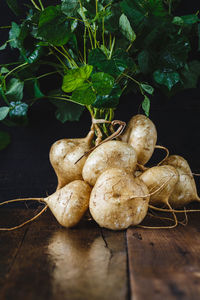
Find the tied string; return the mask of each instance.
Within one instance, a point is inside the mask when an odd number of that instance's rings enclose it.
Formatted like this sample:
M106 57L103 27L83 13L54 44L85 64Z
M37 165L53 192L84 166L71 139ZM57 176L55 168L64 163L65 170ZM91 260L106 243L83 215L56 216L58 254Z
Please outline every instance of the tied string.
M102 119L94 119L93 117L92 122L93 125L98 124L106 123L109 124L114 127L115 125L119 125L118 129L115 131L108 137L97 145L92 148L88 151L83 154L75 163L76 164L85 156L89 154L98 147L103 144L121 135L124 130L126 126L126 123L124 121L118 120L109 121Z

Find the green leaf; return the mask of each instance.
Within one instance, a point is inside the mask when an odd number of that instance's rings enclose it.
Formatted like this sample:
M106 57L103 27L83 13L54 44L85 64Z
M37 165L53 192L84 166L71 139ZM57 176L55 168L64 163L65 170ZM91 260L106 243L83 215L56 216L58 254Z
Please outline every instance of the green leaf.
M190 14L192 15L186 15L179 17L181 16L175 16L172 21L173 24L180 26L186 26L195 24L199 22L199 20L198 15L194 14Z
M21 11L19 7L18 2L17 0L6 0L7 4L9 7L13 12L16 16L19 16Z
M159 69L166 68L168 68L173 70L177 70L183 67L185 64L188 58L188 54L191 49L189 40L188 39L185 35L180 35L182 36L172 36L169 41L169 42L164 45L163 44L162 50L160 53L160 55L157 59L160 65Z
M7 98L11 101L21 101L23 97L23 94L24 82L22 82L18 79L16 78L12 78L9 82L7 88L7 92L5 94Z
M6 42L0 47L0 51L6 49L7 45L7 42Z
M182 18L178 16L175 16L172 21L172 24L179 25L180 26L184 24L184 22Z
M105 61L106 59L107 61L107 57L106 56L101 49L97 48L92 50L89 53L88 57L88 61L89 65L92 65L96 67L101 67L101 63Z
M20 101L15 101L17 102L11 102L10 105L10 110L9 114L11 118L15 118L26 117L28 109L28 105L27 104Z
M136 39L136 35L132 28L128 19L126 15L124 14L122 14L119 20L119 26L123 35L131 42L132 42Z
M62 12L68 16L72 16L79 6L79 0L61 0L62 2L61 8Z
M111 91L114 85L115 80L111 75L101 72L97 72L99 73L94 73L92 76L92 84L94 89L96 90L97 94L102 96L104 95L108 95Z
M177 84L180 80L180 78L179 73L172 71L164 71L158 70L154 72L153 75L154 80L159 84L167 86L168 89L171 90L173 86Z
M115 52L114 53L111 59L107 59L106 55L104 54L102 50L96 48L96 49L91 50L89 53L88 60L89 64L93 65L96 69L98 71L104 72L109 74L115 78L117 78L120 74L124 72L124 70L128 67L130 68L135 66L134 62L123 49L119 49Z
M154 88L151 86L147 84L143 84L143 83L140 85L143 90L149 94L152 95L154 91Z
M27 58L27 62L31 64L32 63L36 62L44 53L44 48L42 46L38 45L36 45L36 48L29 54Z
M115 84L115 85L111 91L109 95L105 95L103 96L97 95L95 102L91 105L94 107L99 108L116 108L118 106L119 102L119 98L121 97L122 91L122 90L118 84Z
M146 10L146 14L148 11L149 15L153 15L159 17L164 17L167 13L163 5L163 1L161 0L152 0L144 1L146 0L142 1L140 0L140 2L143 2L144 7Z
M44 97L44 94L41 92L38 80L36 78L34 81L34 98L38 99Z
M145 16L145 11L144 6L143 8L141 4L140 6L140 1L136 0L125 0L121 1L120 5L123 12L129 19L132 26L133 24L134 28L138 28L138 26L144 22Z
M57 108L56 112L55 113L57 119L63 123L64 123L67 121L79 121L81 115L85 107L78 104L67 101L57 100L51 100L51 101Z
M195 24L195 23L199 22L199 20L198 15L194 14L189 14L191 15L187 15L181 16L181 20L182 19L184 24L189 25Z
M72 101L78 103L82 105L91 105L96 99L96 95L92 88L90 84L86 83L83 83L81 87L73 91L71 98Z
M149 117L150 105L150 100L145 94L144 99L142 103L142 107L147 117Z
M40 37L52 44L57 46L61 46L67 43L71 36L71 29L69 25L69 21L67 19L66 15L63 14L59 5L57 6L49 6L42 11L40 16L38 28L38 37Z
M18 25L14 22L12 22L11 25L12 26L9 32L9 36L10 44L11 48L18 48L18 38L20 35L20 26Z
M115 33L119 31L119 19L121 14L121 10L119 5L118 3L114 3L111 8L109 6L106 11L107 15L104 20L105 28L106 31L112 34L113 33Z
M73 20L71 24L71 31L74 32L78 25L78 20Z
M94 67L90 65L86 65L76 69L72 69L68 70L63 78L62 90L67 93L69 93L82 86L85 80L87 80L90 76L92 72L93 68Z
M8 114L10 109L9 107L3 106L5 107L0 107L0 121L4 120Z
M25 20L21 25L19 25L14 22L12 22L12 26L9 32L9 41L11 48L17 48L20 52L21 56L26 60L26 55L28 50L29 52L33 47L33 41L31 40L30 44L28 43L27 42L30 37L30 33L29 31L30 29ZM27 47L29 44L29 49L27 49Z
M7 68L3 67L2 67L0 71L1 74L5 74L9 72L9 70Z
M10 141L10 136L7 132L1 131L0 132L0 150L3 150L4 149L9 145Z

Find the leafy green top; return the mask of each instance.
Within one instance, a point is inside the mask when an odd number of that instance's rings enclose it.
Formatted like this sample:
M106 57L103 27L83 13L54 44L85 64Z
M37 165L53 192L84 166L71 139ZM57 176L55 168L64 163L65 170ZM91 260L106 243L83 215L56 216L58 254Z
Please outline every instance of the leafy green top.
M9 38L0 48L1 52L9 46L19 51L19 58L18 62L2 65L0 71L0 96L6 103L0 107L0 121L6 121L10 119L15 121L22 117L25 118L28 109L36 100L46 97L57 107L56 117L63 122L70 120L78 120L84 108L87 107L91 113L97 115L100 110L107 116L107 112L116 109L122 94L125 90L139 91L145 97L142 104L145 114L149 116L150 102L149 96L153 94L155 88L160 88L167 94L172 94L182 89L195 87L200 73L200 62L195 60L190 61L189 56L192 46L191 40L198 32L200 40L200 27L198 14L179 16L174 16L172 12L176 0L59 0L56 5L44 7L41 0L31 0L25 17L20 24L12 22L9 32ZM56 84L47 90L42 87L43 80L49 76L57 76ZM7 0L7 3L16 15L20 15L20 8L17 0ZM48 72L44 71L44 65L49 67Z

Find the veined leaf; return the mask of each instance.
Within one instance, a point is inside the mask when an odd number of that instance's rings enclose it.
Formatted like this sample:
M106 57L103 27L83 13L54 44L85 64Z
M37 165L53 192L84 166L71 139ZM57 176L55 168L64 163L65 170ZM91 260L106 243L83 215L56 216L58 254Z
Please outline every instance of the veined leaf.
M37 61L41 56L44 52L44 47L40 46L41 45L36 45L36 47L32 53L28 55L27 60L28 63L33 63Z
M114 79L111 75L101 72L97 72L99 73L94 73L92 76L92 84L98 95L102 95L101 96L110 94L111 91L114 85L115 80Z
M67 43L67 42L70 38L71 34L71 27L69 26L69 22L66 17L61 10L60 6L56 6L49 6L42 11L40 17L38 27L38 37L40 37L52 44L57 46L61 46Z
M136 39L136 35L132 28L128 19L126 15L124 14L122 14L119 20L119 25L123 35L131 42L132 42Z
M4 120L8 114L10 109L9 107L5 106L1 107L0 108L0 121Z
M168 89L171 90L173 86L179 82L180 80L180 78L179 73L172 71L166 72L159 70L158 70L153 73L154 80L159 84L167 86Z
M62 90L67 93L69 93L82 86L85 80L87 80L90 76L92 72L93 68L94 67L90 65L86 65L76 69L72 69L68 70L63 79Z
M149 117L150 105L150 100L145 94L144 99L142 103L142 107L147 117Z
M72 16L79 6L79 0L61 0L62 2L61 8L62 12L68 16Z
M94 49L89 52L89 54L88 58L89 64L93 65L97 70L97 71L101 71L105 73L109 74L115 78L119 76L122 72L123 73L126 68L129 67L129 68L134 65L134 64L133 60L129 57L127 53L121 49L117 49L119 50L115 52L114 53L111 59L107 59L106 55L104 54L102 50L98 49Z
M7 98L11 101L21 101L23 97L23 94L24 82L23 82L16 78L12 78L9 82L8 84L7 91L5 94Z
M11 46L13 48L18 48L18 38L20 34L20 26L14 22L12 22L11 26L12 24L12 26L9 32L10 47Z
M1 75L2 74L5 74L9 72L9 71L6 67L2 67L0 70Z
M142 1L132 0L124 0L119 3L124 14L129 18L131 25L134 25L134 28L138 28L139 25L143 22L146 17L145 15L146 11L142 5L140 5L140 2Z
M154 91L154 88L151 86L147 84L142 83L141 85L140 85L143 90L149 94L151 94L152 95Z
M96 96L96 95L92 88L90 84L86 83L83 83L81 87L73 91L71 98L73 102L80 103L78 104L85 105L90 105L95 102Z
M115 84L110 93L110 94L102 96L98 95L97 96L95 101L92 105L93 107L100 108L116 108L118 106L119 102L119 98L120 98L122 94L122 90L118 84Z

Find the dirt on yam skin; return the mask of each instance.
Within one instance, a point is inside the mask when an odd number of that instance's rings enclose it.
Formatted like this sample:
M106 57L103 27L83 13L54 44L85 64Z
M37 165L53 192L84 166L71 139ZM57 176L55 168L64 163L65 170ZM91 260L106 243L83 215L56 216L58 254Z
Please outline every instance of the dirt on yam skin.
M136 167L137 160L137 156L135 150L131 146L126 143L119 141L108 141L97 148L89 155L84 165L82 175L83 175L83 179L91 185L94 186L98 177L99 177L101 173L110 168L122 168L128 172L133 173Z
M125 170L121 169L112 168L107 170L101 174L92 190L90 198L89 206L90 212L95 221L99 224L99 226L114 230L120 230L125 229L132 225L136 225L142 222L147 213L148 207L149 197L142 197L149 193L148 189L144 183L138 178L134 178L132 174L128 174Z

